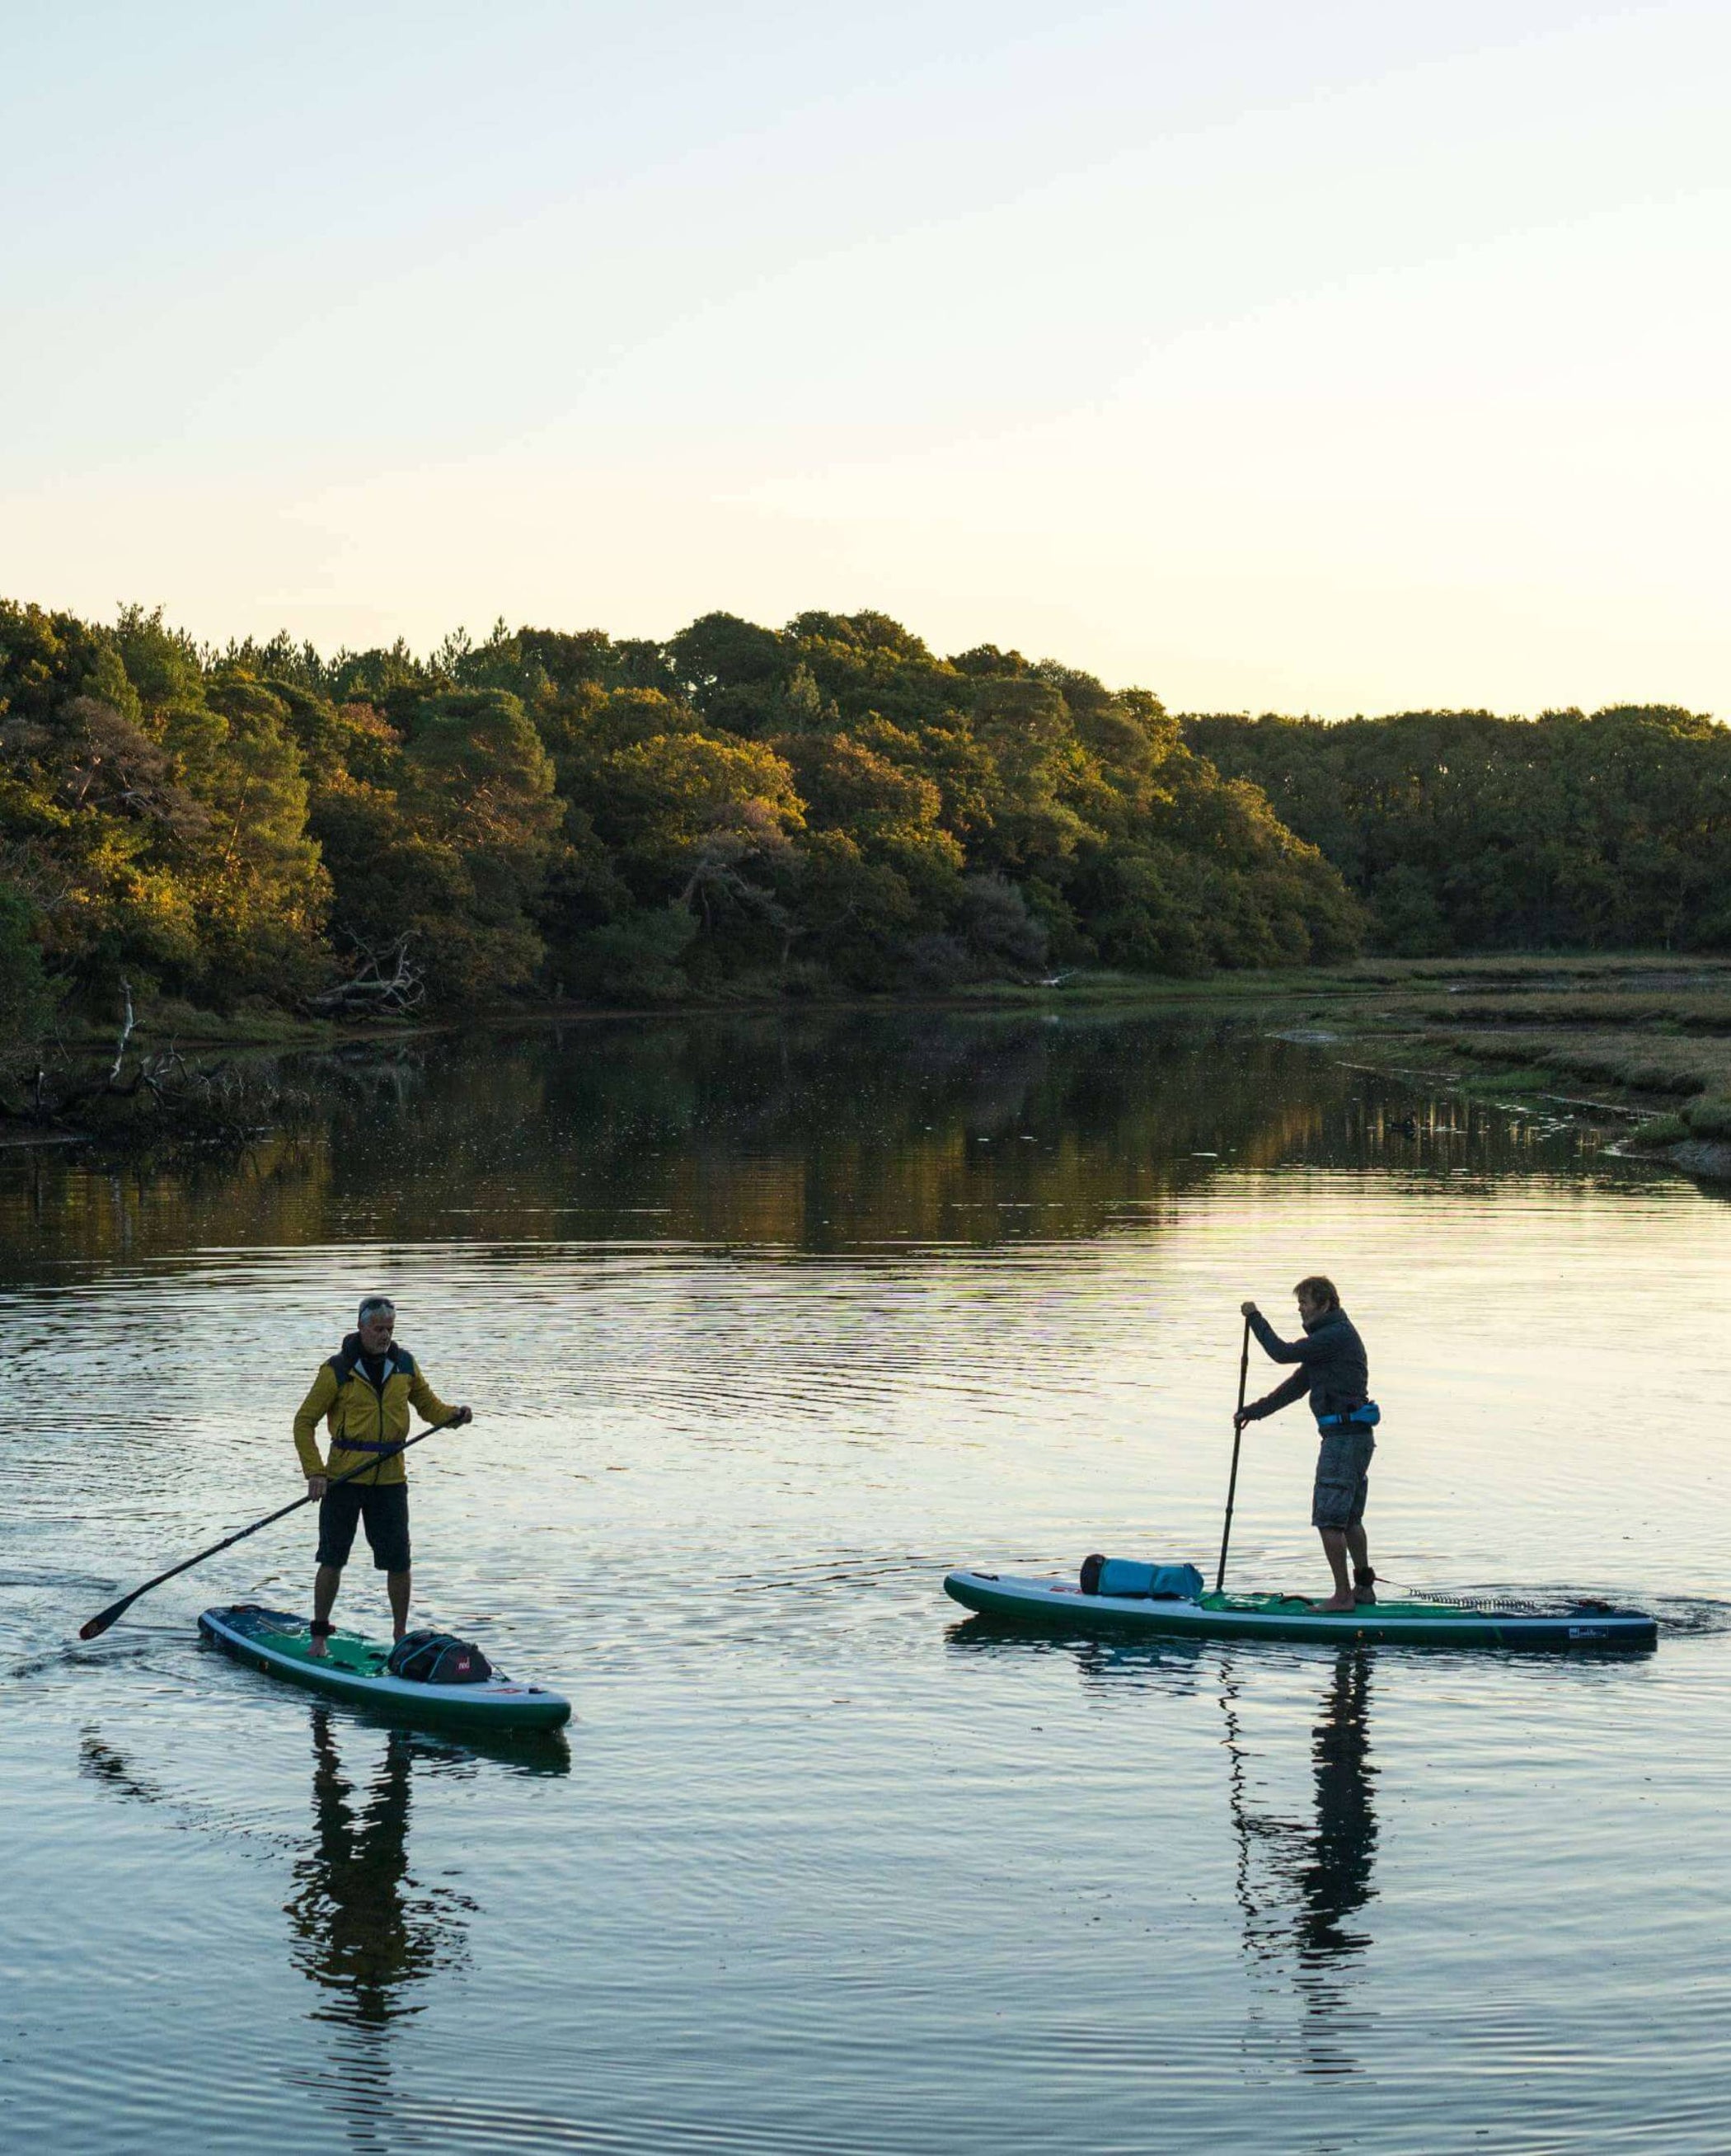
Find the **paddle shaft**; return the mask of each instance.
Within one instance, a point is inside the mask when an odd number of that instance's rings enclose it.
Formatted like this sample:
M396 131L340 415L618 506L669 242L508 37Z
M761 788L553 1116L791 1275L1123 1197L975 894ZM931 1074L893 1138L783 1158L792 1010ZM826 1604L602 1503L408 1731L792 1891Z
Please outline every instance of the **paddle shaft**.
M149 1580L104 1610L79 1628L80 1640L93 1640L106 1631L134 1602L166 1582L230 1548L315 1500L308 1493ZM391 1447L342 1476L327 1480L327 1491L356 1479L441 1430L453 1426L457 1420L455 1414Z
M1242 1430L1237 1418L1243 1409L1247 1381L1248 1353L1251 1332L1248 1317L1244 1321L1237 1411L1234 1419L1234 1434L1231 1471L1215 1591L1216 1594L1222 1592L1231 1527L1232 1519Z

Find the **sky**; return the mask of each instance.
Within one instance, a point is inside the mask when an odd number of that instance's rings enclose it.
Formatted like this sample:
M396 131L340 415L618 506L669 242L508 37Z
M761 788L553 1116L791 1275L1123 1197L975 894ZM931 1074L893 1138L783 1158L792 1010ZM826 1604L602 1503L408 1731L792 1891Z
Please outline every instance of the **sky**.
M1730 8L1534 0L1233 0L1113 6L952 0L864 7L480 0L239 5L20 0L0 15L0 593L101 618L137 600L208 640L287 629L328 649L520 624L660 637L716 608L776 624L808 608L885 610L945 653L988 640L1155 690L1172 709L1316 711L1672 702L1731 717Z

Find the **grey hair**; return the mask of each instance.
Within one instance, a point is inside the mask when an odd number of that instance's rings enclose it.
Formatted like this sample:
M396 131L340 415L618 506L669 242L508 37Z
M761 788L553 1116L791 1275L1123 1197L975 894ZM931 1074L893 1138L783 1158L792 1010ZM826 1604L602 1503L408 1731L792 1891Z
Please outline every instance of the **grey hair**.
M395 1315L395 1306L389 1297L382 1295L371 1295L364 1298L360 1303L357 1319L357 1325L364 1326L373 1313L382 1311Z

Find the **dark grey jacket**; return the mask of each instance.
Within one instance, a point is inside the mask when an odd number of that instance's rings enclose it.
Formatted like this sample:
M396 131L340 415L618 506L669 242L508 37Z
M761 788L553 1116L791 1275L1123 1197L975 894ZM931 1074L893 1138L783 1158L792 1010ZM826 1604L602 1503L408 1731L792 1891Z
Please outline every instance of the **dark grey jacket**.
M1281 1340L1259 1312L1249 1318L1250 1327L1265 1352L1278 1363L1297 1363L1300 1367L1273 1392L1243 1409L1247 1419L1261 1419L1308 1393L1313 1413L1318 1417L1347 1413L1363 1406L1368 1399L1367 1357L1362 1341L1344 1310L1338 1306L1322 1318L1304 1327L1304 1338L1290 1342Z

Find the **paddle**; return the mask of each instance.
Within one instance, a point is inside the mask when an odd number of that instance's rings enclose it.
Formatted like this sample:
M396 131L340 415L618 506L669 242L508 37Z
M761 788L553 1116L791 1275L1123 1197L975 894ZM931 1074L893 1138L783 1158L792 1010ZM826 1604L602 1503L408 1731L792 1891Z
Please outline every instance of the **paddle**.
M299 1498L146 1582L103 1610L80 1627L78 1637L84 1640L91 1640L105 1633L136 1601L160 1585L308 1504L316 1502L309 1493ZM442 1430L457 1424L460 1415L454 1414L343 1474L327 1481L327 1490L350 1481Z
M1238 1417L1243 1409L1247 1379L1248 1352L1251 1333L1248 1317L1244 1321L1237 1412L1234 1418L1234 1438L1229 1485L1215 1592L1217 1595L1222 1591L1231 1526L1232 1519L1242 1432Z

